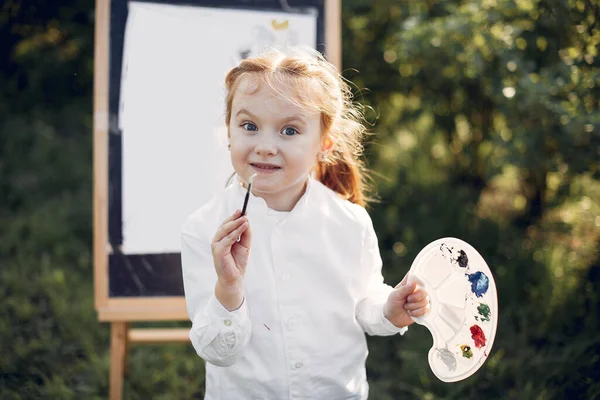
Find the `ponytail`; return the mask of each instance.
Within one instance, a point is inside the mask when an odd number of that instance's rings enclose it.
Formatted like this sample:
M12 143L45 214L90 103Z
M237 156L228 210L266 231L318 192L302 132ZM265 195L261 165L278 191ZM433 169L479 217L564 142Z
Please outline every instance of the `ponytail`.
M344 199L364 207L369 200L365 194L366 190L366 171L361 161L355 158L347 151L336 154L334 160L328 161L320 161L315 168L315 178L327 187L335 192Z
M346 200L364 207L374 199L366 195L370 188L367 170L362 160L363 150L362 140L366 134L366 130L361 106L352 102L352 94L348 86L338 74L338 82L340 93L337 105L337 113L322 112L322 120L326 134L330 139L333 145L330 155L318 163L315 169L315 178Z

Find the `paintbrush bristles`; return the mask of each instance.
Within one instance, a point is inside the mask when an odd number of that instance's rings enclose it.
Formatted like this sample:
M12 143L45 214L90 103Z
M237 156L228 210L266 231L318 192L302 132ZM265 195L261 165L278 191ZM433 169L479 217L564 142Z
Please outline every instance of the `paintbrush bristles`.
M250 191L251 185L252 185L254 180L257 175L256 173L252 175L249 180L248 191Z

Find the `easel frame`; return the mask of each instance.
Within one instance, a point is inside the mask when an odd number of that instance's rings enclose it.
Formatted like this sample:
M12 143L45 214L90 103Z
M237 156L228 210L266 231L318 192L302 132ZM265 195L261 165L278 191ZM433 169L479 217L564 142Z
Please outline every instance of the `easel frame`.
M95 29L93 121L93 158L94 180L93 208L94 236L93 244L94 254L94 267L95 307L98 314L99 321L111 323L111 333L110 400L118 400L122 399L123 380L126 373L127 353L131 344L184 343L189 342L188 329L131 329L129 323L139 321L187 321L188 317L184 297L109 298L108 258L109 254L108 241L108 190L109 122L110 118L109 105L109 77L111 0L96 0L95 7L96 14ZM325 16L325 44L328 59L341 71L341 0L324 0Z

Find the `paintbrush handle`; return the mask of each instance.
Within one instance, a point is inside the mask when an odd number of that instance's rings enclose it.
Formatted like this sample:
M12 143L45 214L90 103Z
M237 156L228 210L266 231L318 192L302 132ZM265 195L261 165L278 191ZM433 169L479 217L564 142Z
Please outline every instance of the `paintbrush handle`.
M256 174L253 174L250 178L248 182L247 192L246 193L244 202L242 210L241 216L244 216L246 212L248 202L254 178L256 177Z
M243 216L245 215L248 202L249 198L249 191L247 191L243 205L241 216Z

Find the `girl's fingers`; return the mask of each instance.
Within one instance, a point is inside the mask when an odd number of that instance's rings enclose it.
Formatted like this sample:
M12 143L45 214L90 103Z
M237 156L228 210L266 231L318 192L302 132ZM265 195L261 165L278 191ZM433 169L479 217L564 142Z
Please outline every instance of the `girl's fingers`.
M418 310L418 309L426 307L429 303L430 302L426 299L425 299L418 302L407 302L404 307L406 310L411 311Z
M249 225L247 220L244 220L238 227L229 233L224 237L220 240L219 244L220 244L225 247L231 247L244 232L245 232Z
M247 221L247 217L246 216L230 221L226 221L217 231L213 239L213 243L219 243L222 239L230 234L242 224Z
M422 289L421 288L417 288L412 294L408 296L407 301L410 302L418 302L423 300L427 298L427 293Z
M249 224L249 222L246 223L247 227L243 232L240 237L240 239L239 244L244 247L248 249L250 248L251 244L251 230Z
M405 302L408 296L412 293L413 293L415 287L415 283L411 282L410 284L402 285L404 286L399 286L392 291L392 300L396 302Z
M399 283L394 287L397 288L398 288L407 284L408 280L408 274L406 274L400 283Z
M224 221L222 225L223 225L228 222L230 222L240 217L241 215L241 210L238 209L228 218Z
M430 309L427 305L427 307L418 308L418 309L411 311L409 313L411 317L422 317L428 314L430 310Z
M241 210L237 209L232 215L225 219L219 227L217 231L217 233L227 224L238 219L241 215ZM216 233L215 236L216 238Z

